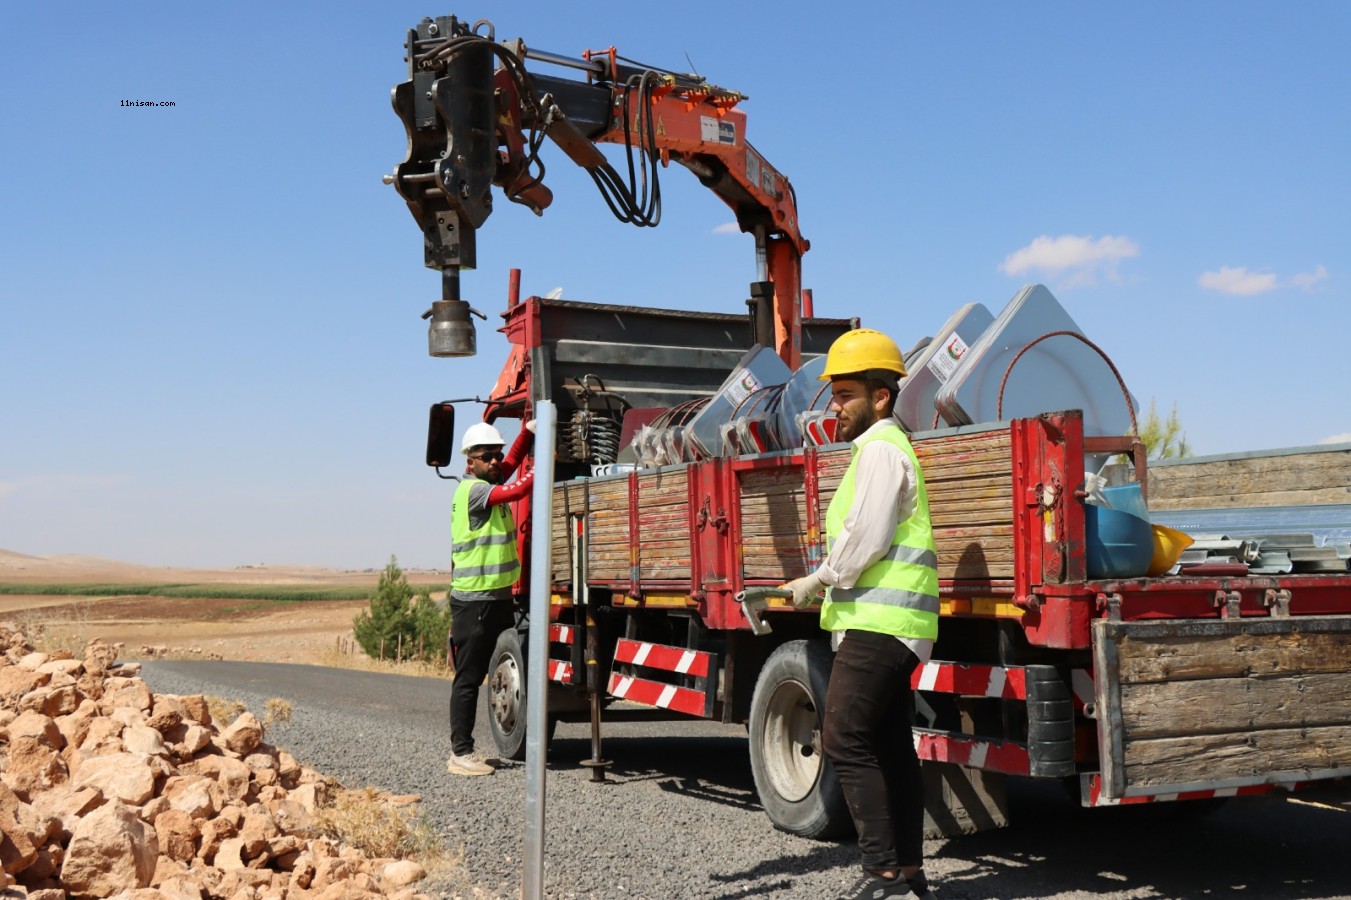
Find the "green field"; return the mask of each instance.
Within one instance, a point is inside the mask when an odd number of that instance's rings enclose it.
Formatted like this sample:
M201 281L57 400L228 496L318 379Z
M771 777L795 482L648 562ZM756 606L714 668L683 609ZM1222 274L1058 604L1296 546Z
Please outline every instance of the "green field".
M324 601L367 600L375 593L375 585L331 586L219 584L195 583L145 584L33 584L0 582L0 595L66 596L77 597L150 596L192 599L223 599L289 601Z

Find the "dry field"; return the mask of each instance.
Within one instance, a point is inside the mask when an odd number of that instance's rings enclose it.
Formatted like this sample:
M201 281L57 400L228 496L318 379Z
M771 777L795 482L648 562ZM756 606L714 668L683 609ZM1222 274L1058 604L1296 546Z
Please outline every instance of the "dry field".
M156 654L170 657L320 664L334 660L341 638L350 643L353 616L368 606L363 600L313 601L280 601L140 596L110 592L106 595L73 597L36 594L0 594L0 619L19 621L29 633L40 628L46 642L76 647L93 638L124 643L123 658L134 659L147 655L141 648L154 648ZM66 585L222 584L236 586L375 586L380 570L350 571L300 567L251 566L217 571L145 566L81 556L38 557L0 550L0 582L11 584ZM406 576L414 587L429 586L437 597L449 582L448 571L407 571Z

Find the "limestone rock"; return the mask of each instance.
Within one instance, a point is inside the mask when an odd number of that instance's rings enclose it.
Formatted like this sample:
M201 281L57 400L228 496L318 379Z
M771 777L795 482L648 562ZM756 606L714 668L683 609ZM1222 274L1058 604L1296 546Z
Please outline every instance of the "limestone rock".
M221 737L230 751L245 756L252 752L261 742L263 735L263 730L260 722L254 714L246 711L237 717L235 721L222 733Z
M31 736L19 736L10 740L8 765L0 780L22 799L28 802L34 794L65 782L68 776L66 764L55 750Z
M121 891L148 887L154 873L158 849L157 837L153 828L140 820L130 808L118 802L109 802L84 818L74 832L61 871L61 880L72 898L108 897Z
M78 708L75 712L54 718L54 723L62 734L63 746L68 745L77 747L82 744L94 720L94 715L82 713Z
M83 665L86 672L93 674L105 674L114 664L117 657L117 648L100 638L90 642L86 647Z
M75 788L67 782L37 795L32 799L32 806L36 815L53 818L60 823L60 839L67 840L81 818L90 811L104 802L102 792L96 788Z
M57 716L69 714L76 709L83 698L77 687L73 685L49 685L35 689L22 697L19 704L20 709L36 711L49 716Z
M157 817L154 821L160 852L171 859L185 863L191 861L197 851L197 842L201 833L196 821L188 814L179 810L170 809Z
M39 667L37 671L47 673L55 677L58 673L63 674L71 678L73 683L84 671L82 662L71 658L53 658Z
M168 800L171 808L185 813L192 819L203 821L215 814L220 807L221 793L214 780L204 775L189 774L170 777L165 783L162 796Z
M419 864L410 860L401 860L385 865L381 870L380 875L385 882L395 887L403 887L425 878L427 874L426 870Z
M95 787L102 791L105 796L133 806L141 806L154 795L156 783L155 772L147 765L146 756L130 753L117 753L104 756L91 757L84 760L74 774L72 784L76 787Z
M50 674L42 673L16 666L11 665L0 668L0 701L6 706L13 706L25 695L47 684L50 680Z
M123 752L124 748L120 737L125 726L106 716L99 716L91 721L83 739L78 746L82 753L88 755L99 755Z
M101 709L107 714L118 708L129 708L148 713L152 707L150 691L144 681L139 678L109 677L106 682L103 694L99 701Z
M150 756L166 756L168 752L160 732L147 725L134 725L124 729L121 736L123 744L127 751Z
M51 658L45 653L35 651L27 654L17 660L17 665L24 668L36 671Z
M65 744L65 739L53 718L40 712L27 711L22 713L9 723L5 729L11 741L18 737L33 737L46 746L56 750L62 749Z
M182 724L184 716L183 708L175 699L165 696L156 696L153 700L151 714L146 724L163 735L170 729Z
M14 792L7 787L0 785L0 864L6 874L13 874L21 871L28 867L37 859L38 851L23 822L24 815L20 808L26 805Z
M241 761L221 756L202 756L195 761L195 768L198 773L215 779L220 786L227 801L242 799L247 796L251 774L249 768Z

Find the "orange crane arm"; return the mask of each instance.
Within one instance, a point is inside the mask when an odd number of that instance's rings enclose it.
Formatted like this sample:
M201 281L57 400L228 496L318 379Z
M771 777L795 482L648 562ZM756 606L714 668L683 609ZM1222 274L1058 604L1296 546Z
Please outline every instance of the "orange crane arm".
M653 227L660 221L660 170L672 160L686 167L733 210L741 230L755 238L757 270L749 301L759 343L771 345L792 369L800 364L801 258L810 245L800 232L792 184L746 140L746 114L736 107L746 96L711 84L701 77L637 64L620 56L613 47L571 58L529 48L520 40L495 42L491 24L481 20L471 28L451 16L425 20L408 35L409 80L395 87L393 101L409 135L409 154L391 178L424 231L428 266L443 272L443 300L458 300L458 270L475 267L475 232L491 212L491 185L497 185L512 200L541 213L552 202L538 150L546 136L591 174L612 212L622 221ZM585 80L528 71L527 60L580 70ZM597 147L605 142L627 148L626 178Z

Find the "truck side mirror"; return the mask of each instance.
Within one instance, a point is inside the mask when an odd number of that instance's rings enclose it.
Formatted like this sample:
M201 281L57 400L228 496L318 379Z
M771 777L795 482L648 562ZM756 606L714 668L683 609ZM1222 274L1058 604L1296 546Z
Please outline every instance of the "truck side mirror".
M441 468L449 466L454 458L454 428L455 412L452 404L445 402L432 404L429 414L428 432L426 452L426 464L431 467Z

